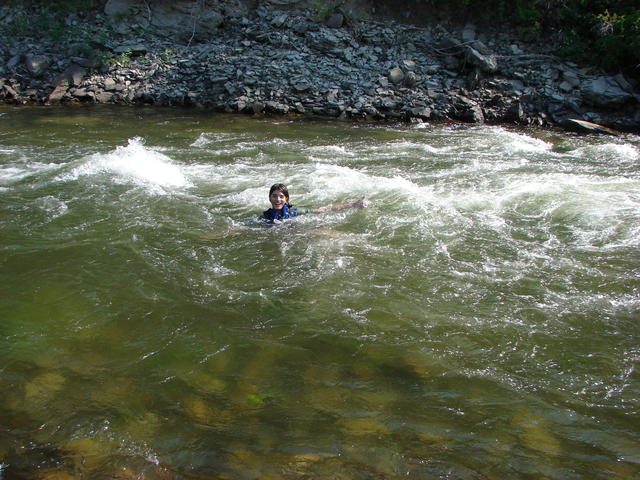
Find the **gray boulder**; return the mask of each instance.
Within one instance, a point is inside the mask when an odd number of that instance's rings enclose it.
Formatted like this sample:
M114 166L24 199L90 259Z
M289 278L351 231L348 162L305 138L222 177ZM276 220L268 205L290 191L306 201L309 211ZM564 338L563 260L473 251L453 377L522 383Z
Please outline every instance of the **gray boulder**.
M612 108L620 106L634 98L632 94L622 89L614 77L608 77L603 76L583 82L581 88L582 97L585 102L595 106Z
M495 73L498 69L498 65L496 57L493 55L485 55L473 48L469 47L468 46L466 58L468 62L477 67L484 72L489 73Z
M53 104L61 102L65 96L67 92L68 88L66 85L57 85L54 89L48 96L47 103Z
M159 28L164 30L182 33L189 33L193 32L194 36L203 37L209 36L223 24L224 18L221 14L214 10L208 10L198 9L196 5L192 2L161 2L153 4L152 9L151 24Z
M323 53L327 53L338 47L342 45L342 41L335 35L325 30L326 31L312 32L308 32L306 36L308 42L311 47Z
M464 43L473 42L476 38L476 29L475 25L471 24L467 24L463 29L462 34L462 39Z
M28 54L25 59L25 65L27 69L32 76L37 78L42 76L44 74L51 64L51 60L49 57L41 55L36 55Z
M340 28L343 26L344 20L344 16L340 13L334 13L330 15L326 21L326 25L330 28Z
M405 75L402 69L398 67L395 67L389 70L389 81L393 84L399 84L403 82L405 78Z
M56 86L61 86L65 85L70 86L79 86L87 73L86 69L78 65L72 65L66 69L56 78L54 82Z
M124 16L129 15L132 11L133 7L137 4L139 0L108 0L105 5L104 9L104 13L108 16Z
M22 54L18 54L11 57L11 59L7 62L6 66L9 71L13 71L16 69L23 59L23 55Z

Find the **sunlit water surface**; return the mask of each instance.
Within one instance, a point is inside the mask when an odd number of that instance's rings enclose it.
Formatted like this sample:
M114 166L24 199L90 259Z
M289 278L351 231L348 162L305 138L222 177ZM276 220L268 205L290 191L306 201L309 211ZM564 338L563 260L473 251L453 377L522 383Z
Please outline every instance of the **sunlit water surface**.
M571 478L632 479L640 475L640 341L640 139L634 136L598 137L484 126L376 125L215 115L181 110L3 108L0 115L0 478L228 479L437 479ZM267 206L268 187L278 181L289 185L293 204L309 208L370 197L368 209L306 215L269 228L254 220Z

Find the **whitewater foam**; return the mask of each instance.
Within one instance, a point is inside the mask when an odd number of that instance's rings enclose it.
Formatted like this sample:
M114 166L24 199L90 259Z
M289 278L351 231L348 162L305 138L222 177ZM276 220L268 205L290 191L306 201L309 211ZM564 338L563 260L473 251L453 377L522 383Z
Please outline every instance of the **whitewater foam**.
M57 164L51 163L30 162L23 164L12 164L4 166L0 168L0 185L6 186L10 186L32 176L51 171L61 167Z
M132 183L143 186L160 193L169 189L189 187L190 183L183 173L182 168L167 156L151 148L145 146L143 139L136 137L128 141L128 146L119 146L113 151L105 154L97 153L90 156L79 166L75 168L69 174L63 175L62 180L76 179L83 177L90 177L111 174L116 181L122 183Z

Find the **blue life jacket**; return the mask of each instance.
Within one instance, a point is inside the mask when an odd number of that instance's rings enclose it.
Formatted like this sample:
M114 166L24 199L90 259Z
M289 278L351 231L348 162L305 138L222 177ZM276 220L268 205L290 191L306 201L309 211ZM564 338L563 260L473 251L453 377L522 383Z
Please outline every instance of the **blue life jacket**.
M285 204L283 207L281 213L271 208L264 212L259 218L269 221L267 223L271 224L275 223L284 219L291 218L297 216L295 208L291 205Z

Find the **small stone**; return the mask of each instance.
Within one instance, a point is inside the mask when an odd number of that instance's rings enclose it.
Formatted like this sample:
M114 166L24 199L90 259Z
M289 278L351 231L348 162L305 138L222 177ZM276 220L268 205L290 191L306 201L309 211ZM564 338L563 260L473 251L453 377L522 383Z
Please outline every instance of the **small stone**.
M332 13L328 18L326 22L326 25L330 28L341 28L343 24L344 20L344 16L340 13Z
M271 25L277 28L281 28L285 25L288 18L287 14L282 14L277 16L271 21Z
M401 68L397 67L393 67L389 72L389 79L391 83L395 84L399 84L404 80L405 76L405 75Z
M406 59L402 61L402 63L403 67L407 70L412 71L415 69L416 65L415 61L407 59Z
M476 28L475 26L471 24L467 24L464 28L462 32L462 38L463 42L471 42L475 40L476 38Z
M105 5L104 9L104 13L108 16L123 16L127 15L131 12L132 8L137 2L137 0L108 0Z
M19 64L22 60L23 56L20 54L16 54L18 55L14 55L7 63L6 66L8 70L12 71L16 69Z
M307 83L302 82L298 82L293 85L294 90L298 93L303 93L309 91L310 87Z
M418 75L415 72L411 71L405 75L404 81L404 85L408 87L411 87L415 86L419 79Z
M413 107L410 111L412 116L415 117L423 119L429 119L431 116L432 111L430 108L426 107Z
M104 89L107 91L115 91L116 87L116 82L114 79L110 78L106 78L104 81Z
M564 81L559 85L559 89L564 92L567 93L573 90L574 86L569 82L568 81Z

